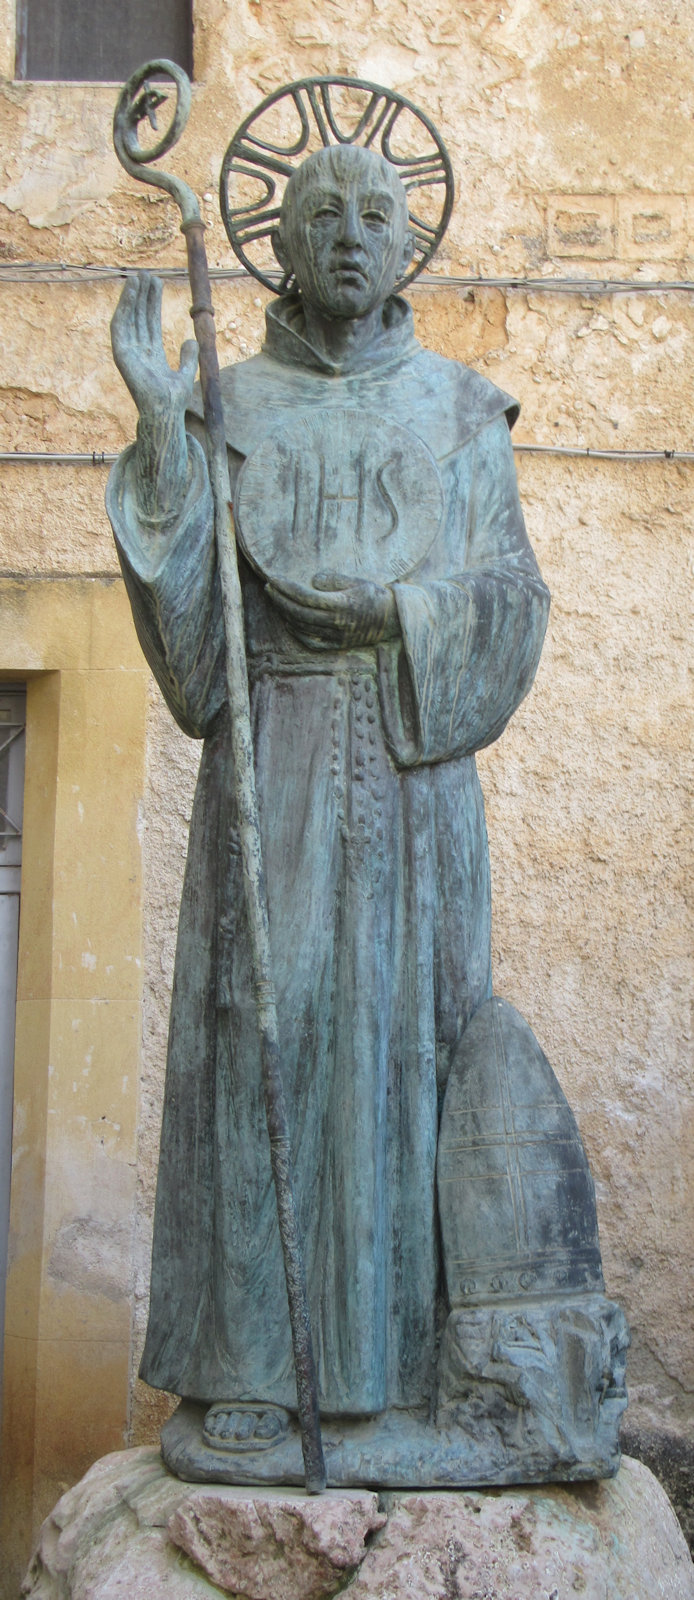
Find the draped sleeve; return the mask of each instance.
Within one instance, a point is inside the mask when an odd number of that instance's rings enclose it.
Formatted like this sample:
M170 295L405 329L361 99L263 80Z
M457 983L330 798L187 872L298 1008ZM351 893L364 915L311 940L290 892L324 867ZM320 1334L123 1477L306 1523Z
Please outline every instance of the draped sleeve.
M164 525L148 522L138 511L135 487L135 446L126 450L112 469L107 489L106 504L141 647L174 717L185 732L197 738L205 736L225 699L223 617L215 554L213 508L204 448L188 433L189 460L187 490L178 516Z
M548 617L549 595L529 544L519 500L509 427L503 414L480 430L467 447L472 453L467 500L455 534L462 557L457 571L454 549L450 549L450 574L394 584L402 638L379 651L380 694L387 739L397 765L408 767L470 755L497 739L531 686L538 665Z

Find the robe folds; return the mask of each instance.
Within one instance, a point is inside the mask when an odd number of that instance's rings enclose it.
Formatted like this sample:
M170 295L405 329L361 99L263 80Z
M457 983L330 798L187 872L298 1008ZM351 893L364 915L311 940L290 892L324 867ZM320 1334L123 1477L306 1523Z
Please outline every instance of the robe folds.
M470 1016L491 993L489 865L484 813L473 753L497 738L533 681L546 625L548 597L527 539L517 493L509 429L518 411L508 396L460 364L420 349L405 302L394 298L385 307L382 334L352 369L334 370L308 345L296 300L270 307L265 352L222 373L232 485L244 458L271 426L317 407L357 409L410 428L435 455L444 488L444 512L438 534L405 580L394 583L401 637L373 649L313 651L288 630L251 567L241 559L256 768L283 1070L291 1120L296 1193L304 1246L321 1407L328 1415L372 1414L390 1407L426 1407L431 1398L444 1300L434 1191L438 1120L447 1074ZM140 640L173 715L188 734L204 739L179 924L155 1216L149 1325L141 1373L148 1383L200 1401L245 1400L296 1406L289 1323L261 1085L225 698L223 630L210 490L196 399L190 420L188 488L178 515L165 527L137 517L133 452L127 450L111 474L107 501Z

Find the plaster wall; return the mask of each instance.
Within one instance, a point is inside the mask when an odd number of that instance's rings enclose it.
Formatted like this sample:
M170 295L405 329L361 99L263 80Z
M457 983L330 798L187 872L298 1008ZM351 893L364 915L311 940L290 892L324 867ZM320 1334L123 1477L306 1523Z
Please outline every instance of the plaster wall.
M495 985L528 1016L576 1111L595 1175L608 1288L622 1300L632 1325L631 1412L640 1425L694 1439L694 1345L690 1299L694 1252L694 1091L691 1050L691 609L694 464L595 461L519 454L518 468L530 535L554 597L548 640L535 687L501 741L481 757L493 864ZM424 106L439 125L453 159L459 199L435 267L442 274L633 278L629 295L413 288L411 298L423 342L475 366L523 402L515 441L624 449L686 449L691 445L693 295L644 291L646 283L694 278L693 9L675 0L653 9L633 0L598 7L587 0L484 0L466 5L438 0L196 0L194 108L176 166L204 199L211 262L233 265L214 199L221 155L240 117L277 84L312 72L353 72L397 87ZM173 206L125 179L111 150L112 87L13 83L12 14L7 0L0 43L0 261L181 266L184 251ZM164 1402L134 1380L146 1311L149 1242L177 910L198 748L177 732L152 685L147 700L142 846L143 1024L140 1059L128 1044L139 1083L132 1306L132 1409L122 1417L123 1442L152 1440ZM0 283L4 329L0 352L0 449L116 451L133 436L134 409L111 363L107 330L119 283ZM67 577L115 578L117 568L103 507L103 469L0 465L2 568L58 590ZM234 361L260 348L265 292L251 281L215 285L221 360ZM165 293L165 334L171 356L190 331L186 285L170 284ZM64 1481L74 1476L79 1450L65 1429ZM80 1315L94 1312L85 1278Z
M143 786L147 675L121 582L80 576L52 581L0 579L0 674L27 678L27 740L14 1089L14 1138L3 1384L1 1590L13 1596L37 1520L66 1484L105 1450L119 1447L129 1411L139 1052L142 994L142 876L139 831Z

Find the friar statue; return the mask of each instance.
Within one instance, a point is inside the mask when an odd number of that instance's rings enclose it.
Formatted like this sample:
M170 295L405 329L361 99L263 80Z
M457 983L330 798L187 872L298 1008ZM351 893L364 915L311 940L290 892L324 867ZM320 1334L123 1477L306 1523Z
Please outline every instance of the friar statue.
M475 753L498 738L534 681L550 602L524 527L510 437L519 406L483 376L418 344L410 305L397 291L414 253L408 194L388 149L341 141L310 153L289 176L272 240L283 283L267 310L263 352L222 372L222 387L243 590L255 760L281 1050L330 1483L450 1484L597 1475L616 1471L626 1337L622 1314L603 1295L592 1183L572 1112L524 1019L491 992L489 856ZM111 325L115 362L139 409L138 439L114 467L106 499L140 642L174 718L187 735L204 741L180 912L154 1229L150 1313L141 1377L183 1401L163 1432L164 1457L179 1475L235 1482L301 1482L290 1330L264 1112L232 779L221 604L194 341L171 371L161 343L161 282L143 272L127 281Z

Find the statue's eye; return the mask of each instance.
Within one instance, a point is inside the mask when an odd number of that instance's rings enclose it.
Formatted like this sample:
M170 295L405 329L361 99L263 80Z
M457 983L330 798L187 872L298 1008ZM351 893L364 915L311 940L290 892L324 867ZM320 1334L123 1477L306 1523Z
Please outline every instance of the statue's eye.
M382 210L375 208L369 208L362 213L363 219L369 226L385 226L389 220L386 214Z
M325 204L314 212L314 218L336 217L340 214L336 206L329 204Z

